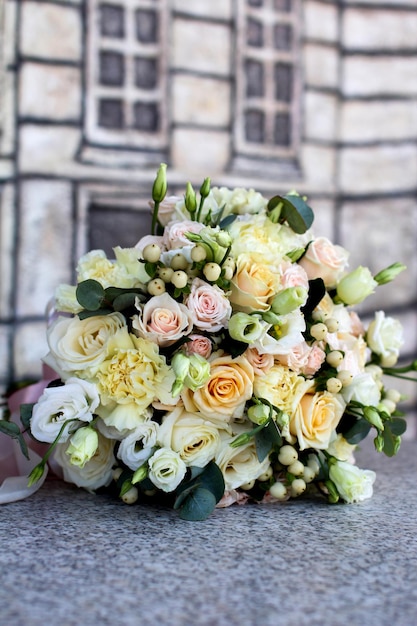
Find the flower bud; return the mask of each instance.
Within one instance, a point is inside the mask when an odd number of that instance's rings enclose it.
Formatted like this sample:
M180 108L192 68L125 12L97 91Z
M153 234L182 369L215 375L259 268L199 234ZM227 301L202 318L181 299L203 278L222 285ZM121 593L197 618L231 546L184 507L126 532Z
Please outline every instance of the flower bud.
M145 464L139 467L134 473L130 482L134 485L143 481L148 475L148 466L146 462Z
M384 429L384 426L379 413L377 409L371 406L363 407L363 413L366 420L371 424L381 431Z
M207 178L205 178L201 186L199 191L202 198L206 198L209 195L210 191L211 180L208 176Z
M342 278L336 287L337 295L342 302L347 305L353 305L361 303L364 299L374 292L375 289L378 284L374 279L369 269L361 266L360 266Z
M166 170L167 166L165 163L161 163L156 176L153 186L152 193L152 197L153 201L159 203L163 200L165 196L167 191Z
M209 282L214 282L220 277L221 271L221 266L216 263L208 263L204 266L203 271L203 273L206 278Z
M190 366L190 358L186 356L183 352L177 352L173 357L171 361L171 366L175 374L176 378L174 382L171 391L171 395L175 396L179 394L184 384L185 379L188 373Z
M75 432L70 439L70 443L65 453L70 456L70 463L81 468L93 457L98 447L98 436L96 430L90 427L82 427Z
M30 487L41 479L45 470L45 464L41 462L33 468L28 477L28 482L27 486Z
M191 183L188 182L186 186L185 201L185 205L187 210L190 214L192 217L195 212L197 208L197 204L196 195Z
M382 452L384 448L384 438L382 434L378 434L374 439L374 446L376 451L378 452Z
M385 393L384 400L388 399L397 404L400 402L401 398L401 394L398 390L394 389L387 389Z
M397 262L389 266L374 276L374 280L380 285L388 283L394 280L398 274L407 269L405 265L401 263Z
M222 247L227 248L231 245L232 241L230 234L226 231L222 230L215 234L214 238L217 244Z
M228 328L229 333L232 339L249 344L253 343L258 340L262 336L264 329L260 319L258 317L241 312L237 312L230 318Z
M264 402L259 404L255 404L249 407L248 412L247 410L247 415L250 421L258 425L265 424L268 420L270 416L270 409Z
M271 310L278 315L286 315L305 304L307 297L307 290L299 285L295 287L290 287L278 293L273 299L271 305Z
M144 260L150 263L156 263L159 261L161 254L161 248L156 244L148 244L143 250L142 255Z
M185 386L194 391L203 386L210 377L210 363L202 356L193 352L188 358L189 360L189 367L184 382Z
M122 501L127 504L131 504L135 503L138 499L138 490L136 487L132 486L128 491L121 496Z

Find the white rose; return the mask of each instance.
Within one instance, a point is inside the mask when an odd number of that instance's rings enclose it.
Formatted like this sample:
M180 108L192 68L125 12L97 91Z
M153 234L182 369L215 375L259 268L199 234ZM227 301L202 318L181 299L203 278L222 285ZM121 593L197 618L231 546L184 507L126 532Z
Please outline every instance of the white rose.
M366 372L356 375L351 384L345 387L343 387L341 392L347 404L348 403L353 400L369 406L377 406L381 397L380 387L377 381L371 373Z
M108 315L100 316L94 316L81 320L77 317L69 318L60 317L47 329L47 340L51 352L44 359L47 364L60 373L61 377L66 378L74 373L83 372L92 377L106 356L108 342L116 333L120 329L128 329L124 318L119 312Z
M242 485L256 479L262 474L266 472L270 464L268 455L262 462L259 462L254 441L235 448L229 445L233 439L228 438L223 441L220 449L215 458L216 463L222 472L225 482L225 491L239 488Z
M152 421L148 421L136 427L134 431L127 435L121 442L117 454L118 458L122 460L124 464L134 471L140 467L152 454L153 448L156 444L158 428L158 424Z
M373 493L373 486L376 476L375 472L368 470L362 470L355 466L345 461L337 461L329 467L329 477L335 485L340 497L348 503L360 502L371 497Z
M185 411L183 407L179 407L167 414L159 430L158 437L158 441L162 447L170 448L178 453L187 466L205 467L214 457L218 450L220 445L220 438L218 429L213 423L206 420L200 415Z
M112 477L112 469L115 463L115 459L113 453L114 441L107 439L98 432L98 447L92 458L81 467L72 464L70 458L66 453L70 443L69 441L65 443L57 445L53 454L54 460L62 467L64 480L91 491L110 484Z
M32 435L39 441L51 443L55 440L64 423L69 420L78 420L69 422L60 435L59 442L64 442L80 422L89 422L93 419L93 415L99 404L100 399L95 385L77 378L70 378L64 385L45 389L33 409L30 426Z
M169 492L174 491L181 482L185 476L187 468L184 462L178 453L168 448L159 448L149 460L149 478L155 486L165 492Z
M386 317L384 311L379 311L375 313L375 318L370 324L367 333L367 341L368 345L374 353L380 356L384 365L384 360L388 362L390 366L395 365L399 354L400 348L403 343L403 329L401 323L397 320L391 317Z

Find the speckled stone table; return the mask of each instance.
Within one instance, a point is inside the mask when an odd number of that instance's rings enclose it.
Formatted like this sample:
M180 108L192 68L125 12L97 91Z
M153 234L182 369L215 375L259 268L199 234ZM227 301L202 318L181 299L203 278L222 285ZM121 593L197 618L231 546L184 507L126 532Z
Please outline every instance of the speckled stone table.
M284 504L264 506L255 505L218 510L205 522L192 523L180 520L174 511L159 508L129 507L106 496L94 496L58 481L49 481L32 498L0 507L1 548L0 626L87 626L91 625L138 626L235 626L370 625L411 626L417 623L417 443L404 442L399 455L393 459L381 458L368 445L358 456L359 465L378 471L373 499L357 505L328 505L319 498L291 501Z

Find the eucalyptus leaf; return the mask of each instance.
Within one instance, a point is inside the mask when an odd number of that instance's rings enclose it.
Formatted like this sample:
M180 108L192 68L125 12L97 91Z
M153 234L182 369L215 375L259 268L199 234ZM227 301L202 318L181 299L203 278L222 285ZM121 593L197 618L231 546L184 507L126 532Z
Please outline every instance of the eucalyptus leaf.
M79 319L81 320L85 319L99 315L103 315L101 316L108 315L114 313L114 309L105 307L106 308L101 308L95 311L84 310L79 313L78 314Z
M406 420L399 418L393 418L389 423L389 427L393 435L397 436L401 436L406 430L407 427Z
M215 508L216 504L216 499L213 493L207 489L200 487L192 491L181 507L179 514L182 519L190 521L203 521L208 518Z
M266 426L255 435L255 440L257 455L259 462L263 462L274 446L280 446L282 443L282 438L278 427L275 421L271 419Z
M0 432L1 432L13 438L18 438L20 434L20 429L18 425L13 422L8 421L4 420L0 420Z
M137 299L137 294L133 292L128 292L122 294L115 298L113 302L113 306L114 310L120 312L126 309L135 305L136 297Z
M219 225L221 229L225 230L237 219L237 215L235 214L231 214L227 216L220 221Z
M280 223L287 222L294 232L298 234L303 234L310 228L314 220L314 214L311 208L300 196L288 194L284 196L277 195L270 199L268 203L268 211L271 213L280 209L279 214L274 216L274 222L277 216Z
M22 433L20 433L20 434L17 438L22 453L28 460L29 458L29 456L28 447Z
M20 404L20 419L25 430L29 429L34 405L34 403L28 403L24 404Z
M360 417L356 422L349 430L344 433L344 437L350 444L355 445L364 439L369 433L371 429L371 424L366 420Z
M400 438L392 432L390 426L392 425L389 423L387 423L382 434L384 443L383 451L386 456L390 457L394 456L397 452L399 447L400 442Z
M216 504L224 496L225 486L223 475L220 469L214 461L211 461L204 469L204 471L199 475L197 479L200 484L205 488L210 490L213 494L216 500Z
M92 279L88 279L78 284L76 290L76 296L79 303L83 308L89 311L97 311L102 306L105 295L104 289L100 283Z

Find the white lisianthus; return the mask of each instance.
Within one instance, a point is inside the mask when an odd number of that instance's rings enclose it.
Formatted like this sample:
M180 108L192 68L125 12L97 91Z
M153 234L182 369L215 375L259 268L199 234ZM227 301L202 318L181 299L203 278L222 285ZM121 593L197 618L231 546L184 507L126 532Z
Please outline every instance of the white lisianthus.
M168 448L160 448L149 458L149 478L155 486L165 492L170 492L174 491L184 478L187 470L186 465L178 453Z
M354 458L353 454L356 448L356 446L350 443L344 438L342 434L334 432L329 445L327 451L330 455L341 461L347 461L353 464L354 462Z
M96 429L89 427L81 427L71 437L66 452L70 459L71 464L83 468L86 463L93 457L98 447L98 435Z
M366 298L373 293L378 284L374 279L369 269L365 267L360 266L343 277L337 285L337 296L347 305L355 305L361 303Z
M353 400L369 406L377 406L381 398L380 386L374 376L369 372L363 372L354 377L351 384L342 388L341 392L347 404Z
M384 311L379 311L375 313L375 318L370 324L367 331L367 342L371 350L376 354L381 357L382 366L386 360L388 366L393 366L397 361L400 348L403 343L403 329L401 323L397 320L391 317L386 317Z
M348 503L360 502L371 497L373 493L373 486L376 476L375 472L368 470L362 470L355 466L345 461L337 461L330 465L329 474L330 479L335 485L340 497Z
M252 441L238 447L232 447L230 444L234 438L228 438L223 440L222 444L219 451L216 456L215 460L222 473L224 478L226 491L239 488L240 486L255 480L264 473L266 472L270 465L270 461L268 456L261 462L259 462L254 442Z
M31 419L31 432L38 441L52 443L58 435L65 422L69 421L60 436L59 443L67 440L71 430L75 429L80 422L90 422L93 418L93 414L97 408L100 401L96 385L77 378L69 378L64 385L46 388L37 402L34 406Z
M260 354L266 353L278 356L288 354L298 345L304 340L303 333L306 328L305 319L300 310L298 309L286 315L280 317L278 323L273 326L269 324L269 333L266 333L253 343L253 347L257 349Z
M122 439L117 453L117 457L122 460L124 464L134 471L140 467L151 455L154 447L156 444L159 425L153 421L147 421L142 424L137 426L135 430Z
M94 454L91 459L87 461L83 467L73 465L67 452L70 442L56 445L53 455L54 459L62 469L64 480L91 491L110 484L112 477L112 473L115 460L113 453L114 441L107 439L98 432L98 446Z
M158 436L158 442L162 447L170 448L178 453L187 466L205 467L214 457L218 450L220 445L220 437L218 428L211 422L205 419L199 414L186 412L183 407L179 407L166 415L159 429Z

